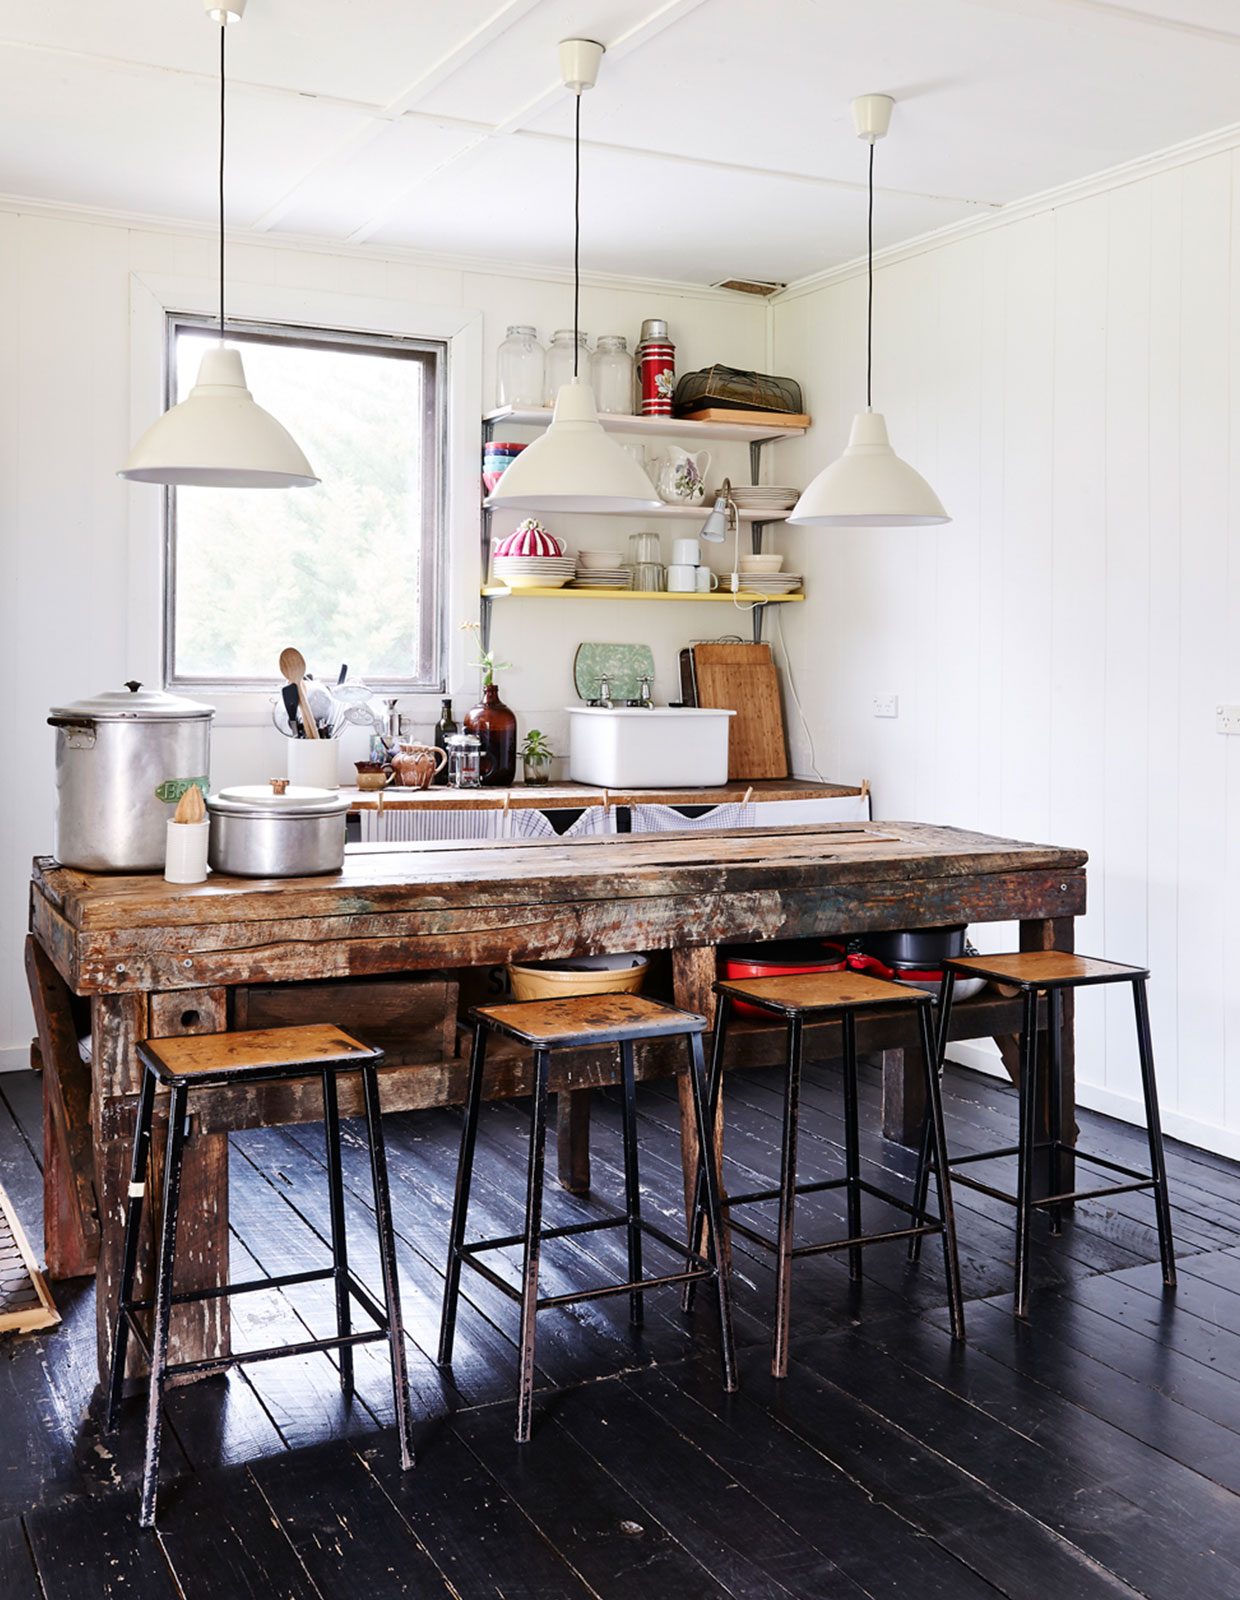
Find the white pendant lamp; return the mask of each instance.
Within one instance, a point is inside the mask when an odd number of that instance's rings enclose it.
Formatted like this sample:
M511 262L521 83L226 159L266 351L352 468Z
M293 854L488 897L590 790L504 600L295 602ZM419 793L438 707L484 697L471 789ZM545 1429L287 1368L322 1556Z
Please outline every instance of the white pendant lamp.
M240 20L247 0L228 0L227 6L204 0L205 11L220 27L219 220L220 344L204 353L196 382L187 398L162 415L139 440L118 475L129 480L175 486L270 488L310 486L320 482L303 453L284 426L252 400L238 350L224 346L224 240L225 42L228 23Z
M643 512L658 509L662 504L646 473L601 427L591 386L577 372L580 283L580 133L581 93L595 84L604 47L593 40L569 39L558 46L564 84L575 95L574 244L574 378L559 389L550 426L540 438L528 445L504 472L489 499L491 506L547 512Z
M892 527L942 524L951 520L931 486L891 448L884 416L871 408L873 308L873 196L874 144L888 132L894 100L886 95L866 95L853 100L852 107L858 136L869 143L868 273L866 410L855 415L845 453L817 475L803 492L787 520L790 525Z

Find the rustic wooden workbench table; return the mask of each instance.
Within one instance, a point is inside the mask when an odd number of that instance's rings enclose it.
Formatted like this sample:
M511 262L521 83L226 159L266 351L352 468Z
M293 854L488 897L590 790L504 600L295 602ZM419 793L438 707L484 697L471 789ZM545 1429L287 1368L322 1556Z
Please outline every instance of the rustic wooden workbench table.
M196 887L170 886L159 876L86 875L42 857L35 862L31 900L32 982L90 998L91 1044L88 1083L58 1075L52 1114L66 1136L46 1174L50 1216L75 1212L82 1256L98 1247L99 1359L106 1361L123 1221L129 1143L140 1078L136 1047L142 1039L227 1028L230 992L246 985L459 967L618 950L670 950L675 1000L687 1008L710 1014L717 943L992 921L1020 921L1022 948L1073 948L1073 919L1085 910L1085 853L921 824L883 822L714 833L607 836L575 840L352 846L340 874L297 880L212 879ZM209 1287L227 1263L227 1131L230 1127L319 1118L318 1098L303 1084L200 1095L183 1178L188 1287ZM905 1138L920 1121L902 1034L878 1019L858 1032L860 1049L886 1051L887 1132ZM418 1069L397 1069L384 1096L387 1108L450 1103L462 1096L462 1063L447 1059ZM980 996L955 1008L953 1037L976 1037L1016 1031L1020 1002ZM183 1308L178 1343L184 1351L215 1348L227 1339L227 1303L216 1299ZM779 1060L778 1032L756 1022L737 1029L737 1060ZM599 1052L570 1060L565 1090L611 1081L613 1063ZM522 1093L525 1063L516 1056L495 1059L492 1093ZM1065 1135L1071 1141L1074 1074L1069 1010L1063 1055ZM815 1045L819 1055L833 1054L832 1025L823 1024ZM646 1076L670 1069L653 1049L641 1061ZM41 1027L41 1049L63 1063L66 1053ZM53 1004L51 1030L71 1026ZM357 1109L345 1093L341 1111Z

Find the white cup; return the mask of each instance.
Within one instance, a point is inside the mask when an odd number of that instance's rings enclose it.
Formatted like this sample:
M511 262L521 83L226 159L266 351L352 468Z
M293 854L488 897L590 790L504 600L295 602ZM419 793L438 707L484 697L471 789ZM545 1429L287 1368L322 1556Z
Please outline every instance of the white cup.
M201 883L207 879L207 870L210 818L204 818L201 822L179 823L169 818L166 823L166 862L164 874L165 881L181 884Z
M695 569L696 582L695 587L697 593L708 593L716 589L719 583L719 577L709 567L700 566Z
M679 565L690 565L697 566L701 561L701 548L699 542L696 538L679 538L673 541L672 562Z
M672 564L667 567L667 588L669 592L692 593L696 591L698 567L686 564Z
M287 774L293 786L335 789L339 787L337 763L337 739L289 739Z

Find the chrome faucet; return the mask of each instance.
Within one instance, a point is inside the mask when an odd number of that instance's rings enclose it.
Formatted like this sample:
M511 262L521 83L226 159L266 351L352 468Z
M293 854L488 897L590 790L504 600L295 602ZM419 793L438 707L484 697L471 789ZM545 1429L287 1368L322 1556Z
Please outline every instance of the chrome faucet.
M604 673L595 682L597 693L596 698L588 702L590 706L598 708L613 709L613 705L609 677Z

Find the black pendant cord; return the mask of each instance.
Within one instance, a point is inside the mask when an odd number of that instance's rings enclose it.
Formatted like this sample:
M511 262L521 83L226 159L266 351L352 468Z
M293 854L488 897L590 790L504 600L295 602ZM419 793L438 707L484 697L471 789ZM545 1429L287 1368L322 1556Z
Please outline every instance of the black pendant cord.
M867 315L867 362L866 395L867 410L872 409L872 334L873 312L873 226L874 204L874 163L875 145L871 141L869 150L867 257L868 268Z
M581 93L578 89L575 100L575 127L574 146L575 158L574 181L574 249L573 372L574 381L578 376L578 364L580 341L579 326L580 276L580 145Z
M220 83L218 193L219 231L219 333L221 344L224 340L225 326L225 84L225 42L227 31L226 21L222 21L220 27Z

